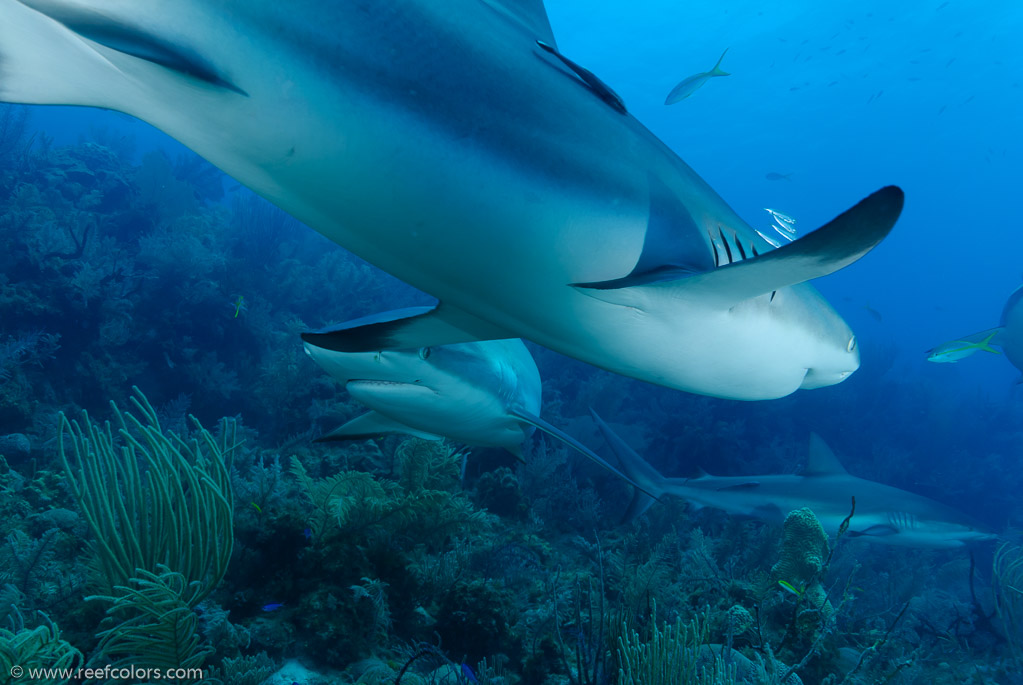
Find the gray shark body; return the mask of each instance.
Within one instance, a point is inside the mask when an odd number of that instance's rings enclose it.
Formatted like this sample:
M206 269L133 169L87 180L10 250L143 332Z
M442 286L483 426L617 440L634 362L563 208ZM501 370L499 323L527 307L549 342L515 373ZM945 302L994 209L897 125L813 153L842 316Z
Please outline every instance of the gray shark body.
M471 445L503 448L521 457L524 443L535 431L535 419L528 421L522 417L538 417L541 404L541 381L536 364L520 339L503 340L463 343L431 348L355 353L341 353L304 343L307 354L346 388L352 397L372 409L324 436L321 440L364 439L391 433L403 433L434 440L444 437ZM336 329L376 322L421 312L399 310L343 324Z
M410 348L520 336L597 366L665 386L721 397L762 400L839 382L858 368L856 341L848 326L806 281L837 270L862 256L888 234L902 208L902 191L889 186L816 231L775 251L691 169L626 112L620 100L594 75L557 52L541 0L395 0L328 2L309 0L0 0L0 101L102 106L134 115L160 128L305 223L382 269L437 297L441 304L430 313L341 333L317 343L345 353Z
M504 339L407 350L345 353L319 347L309 341L304 344L307 354L346 388L353 398L370 408L369 412L356 417L323 437L321 441L367 439L390 433L407 434L430 440L447 438L470 445L503 448L522 459L524 444L537 428L637 487L643 488L569 435L540 418L541 398L541 380L534 359L520 339ZM412 308L376 314L342 324L330 330L337 331L422 314L427 308Z
M630 520L641 514L657 499L664 496L679 497L697 507L712 507L736 516L751 517L780 525L789 511L809 506L829 534L834 535L853 510L852 504L855 497L855 512L849 520L847 535L889 545L930 548L950 548L997 537L967 515L943 504L907 491L853 476L846 471L834 454L819 436L812 433L807 467L801 474L724 477L701 474L693 478L665 478L647 463L594 414L598 426L621 463L622 470L632 481L642 485L630 505L626 518Z
M1008 360L1019 370L1023 373L1023 286L1019 286L1010 296L1003 309L1000 326L1002 330L997 342L1002 348ZM1023 383L1023 376L1018 382Z

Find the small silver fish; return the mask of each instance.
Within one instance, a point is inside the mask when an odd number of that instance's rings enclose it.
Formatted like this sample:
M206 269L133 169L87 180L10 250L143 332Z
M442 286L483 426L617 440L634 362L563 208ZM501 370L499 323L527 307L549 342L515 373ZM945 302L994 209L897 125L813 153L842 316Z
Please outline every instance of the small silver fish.
M780 223L792 227L796 222L796 220L786 214L770 208L764 208L770 215Z
M711 77L728 76L730 74L721 70L720 65L723 58L727 52L727 48L722 54L712 70L695 74L688 77L676 85L668 95L665 101L665 105L669 105L674 104L688 97L705 84Z
M797 234L796 230L794 226L796 222L793 218L785 214L769 208L763 208L770 214L775 221L770 225L777 233L790 242L794 240Z

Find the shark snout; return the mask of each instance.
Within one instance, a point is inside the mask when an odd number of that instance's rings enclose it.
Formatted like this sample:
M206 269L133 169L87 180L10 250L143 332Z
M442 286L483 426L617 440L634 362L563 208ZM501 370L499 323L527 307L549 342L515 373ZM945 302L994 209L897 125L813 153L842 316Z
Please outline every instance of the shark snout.
M860 356L856 336L842 322L844 330L834 337L831 350L812 367L808 368L800 388L805 389L813 389L841 383L854 373L860 367Z

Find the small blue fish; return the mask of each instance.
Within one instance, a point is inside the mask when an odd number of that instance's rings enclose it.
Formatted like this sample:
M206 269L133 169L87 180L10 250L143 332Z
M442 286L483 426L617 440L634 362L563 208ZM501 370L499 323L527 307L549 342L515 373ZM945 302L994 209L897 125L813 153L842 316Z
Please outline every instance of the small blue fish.
M303 531L303 535L305 539L311 541L313 536L312 531L310 527L306 527Z
M266 604L261 607L262 611L267 612L272 612L277 610L284 606L284 603L280 602L275 602Z

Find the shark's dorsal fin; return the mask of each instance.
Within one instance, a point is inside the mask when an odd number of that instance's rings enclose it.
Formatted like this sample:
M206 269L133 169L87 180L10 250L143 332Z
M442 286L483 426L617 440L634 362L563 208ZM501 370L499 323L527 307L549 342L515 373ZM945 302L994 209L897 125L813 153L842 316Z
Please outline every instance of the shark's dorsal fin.
M393 433L405 434L431 441L442 440L441 436L415 429L385 416L375 411L371 411L349 421L338 428L316 439L315 442L328 442L350 440L370 439Z
M889 186L874 193L824 226L779 248L752 258L734 261L711 271L694 275L669 266L634 277L596 283L572 284L588 295L610 303L642 309L647 295L642 291L648 288L671 288L688 298L696 297L724 308L730 308L740 302L789 286L832 273L857 260L873 248L889 233L902 210L904 195L899 187Z
M483 3L510 20L521 25L533 39L543 41L555 47L555 41L543 0L482 0Z
M473 341L512 338L516 336L488 322L457 309L441 304L433 308L418 307L387 313L381 316L366 317L366 323L303 333L302 340L315 346L343 353L374 352L389 349L413 349Z
M847 475L847 471L830 448L818 434L811 432L807 465L801 475L809 477L818 476Z

